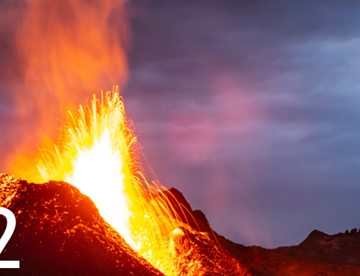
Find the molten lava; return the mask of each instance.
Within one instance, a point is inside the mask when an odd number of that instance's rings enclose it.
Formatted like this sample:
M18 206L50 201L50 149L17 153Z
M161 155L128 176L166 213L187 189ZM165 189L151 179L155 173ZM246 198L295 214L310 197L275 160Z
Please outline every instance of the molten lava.
M137 251L154 266L168 275L177 275L177 266L174 245L179 236L185 235L180 228L184 225L177 216L183 210L179 203L176 211L169 201L169 197L162 193L163 187L154 182L148 183L145 178L139 160L140 155L136 137L131 129L131 125L127 119L123 102L117 89L112 93L108 93L99 100L94 97L91 105L84 109L81 105L77 116L69 113L71 119L64 127L54 151L42 151L43 159L38 163L39 179L34 179L34 181L46 182L50 180L62 180L70 183L79 188L81 192L89 196L95 203L104 219L122 235L129 245Z
M130 122L126 117L124 105L117 88L111 93L102 94L100 100L94 97L90 105L85 107L80 106L79 113L68 113L69 118L62 128L57 142L53 142L53 130L57 128L57 118L64 117L63 111L74 108L85 97L99 87L108 86L117 81L123 87L127 78L127 66L126 53L128 34L125 0L103 0L99 1L79 0L63 0L41 1L25 0L23 13L16 36L17 51L23 66L25 92L15 87L14 91L20 118L22 131L16 138L17 149L6 160L9 171L30 181L43 183L52 180L65 181L75 186L95 203L102 217L125 239L127 243L156 268L168 275L235 275L232 271L238 271L238 263L205 234L198 232L194 234L192 228L199 227L191 212L182 206L170 191L164 192L164 188L156 181L148 182L139 160L142 155ZM1 192L16 182L19 189L27 187L20 179L16 181L0 174L0 206L9 203L15 192L5 197ZM32 152L33 144L39 144L46 149L41 150L42 159ZM44 223L40 215L34 211L32 221ZM19 200L27 204L28 200L19 192ZM23 214L25 228L29 214ZM49 223L61 228L57 221ZM34 159L40 159L35 169ZM34 235L38 233L35 222ZM187 226L188 218L193 220ZM24 209L34 207L25 205Z

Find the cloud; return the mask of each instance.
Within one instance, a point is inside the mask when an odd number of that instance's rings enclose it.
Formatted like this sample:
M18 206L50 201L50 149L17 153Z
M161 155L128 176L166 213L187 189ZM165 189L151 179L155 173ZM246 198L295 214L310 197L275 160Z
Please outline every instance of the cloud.
M175 186L182 190L196 208L203 208L212 223L232 239L246 242L239 227L233 227L233 221L251 217L252 231L258 235L257 240L260 244L269 245L272 240L272 246L299 242L315 227L333 232L356 226L350 218L331 224L333 217L326 210L333 201L340 202L345 198L338 193L345 186L347 193L359 195L359 191L355 189L358 176L360 134L357 130L359 121L358 100L359 75L358 46L359 21L356 11L360 5L354 1L343 3L336 1L318 2L258 1L252 5L246 5L249 1L183 1L179 3L135 1L130 5L135 12L130 19L134 31L133 48L130 58L131 78L124 93L125 100L136 102L144 108L128 109L129 116L140 122L150 137L156 137L150 142L142 137L146 150L150 155L160 180L167 186ZM174 157L172 146L166 138L167 129L174 127L170 119L190 106L207 115L214 124L216 143L211 155L195 167ZM306 209L306 205L316 209L316 202L322 191L326 194L328 201L319 202L318 212L304 211L303 216L310 216L292 230L294 234L286 236L284 230L292 224L286 220ZM249 190L258 209L253 209L251 202L239 203L239 199L230 199L231 194L238 194L244 190ZM261 205L263 192L275 198L271 206ZM211 199L213 194L219 194L220 204L211 205L205 198ZM300 204L286 209L289 198ZM271 235L263 240L258 236L269 230ZM223 168L221 173L211 173L217 167ZM272 217L262 225L266 215ZM236 210L242 210L243 216L237 215ZM189 136L193 130L190 126L187 130Z

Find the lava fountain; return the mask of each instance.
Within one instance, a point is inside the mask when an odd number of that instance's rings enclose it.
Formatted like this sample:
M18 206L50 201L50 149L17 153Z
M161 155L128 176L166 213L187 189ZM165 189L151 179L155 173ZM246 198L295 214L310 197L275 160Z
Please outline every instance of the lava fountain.
M174 245L175 239L180 235L184 235L180 229L183 224L179 218L179 210L185 212L179 203L176 209L169 201L169 197L162 193L163 187L156 182L148 183L144 175L139 159L141 155L136 136L131 128L131 122L126 117L123 101L119 94L118 87L111 93L102 94L101 99L96 99L95 94L90 106L85 108L81 106L77 114L68 113L70 120L62 127L60 138L52 150L42 150L42 158L38 164L38 175L30 180L40 182L46 182L52 180L59 180L69 182L92 199L106 221L121 234L128 244L153 265L168 275L178 275Z
M64 111L79 106L79 102L98 88L118 82L123 87L127 76L127 62L125 52L128 34L124 0L89 1L85 0L73 1L69 0L35 1L26 0L24 4L24 16L16 37L19 56L23 58L25 91L14 88L17 106L21 116L22 135L17 135L17 149L8 159L8 170L33 182L42 183L51 180L59 180L69 182L91 198L106 221L123 236L127 243L154 266L168 275L180 275L180 271L177 250L181 249L181 241L186 233L183 223L186 211L170 193L163 193L164 189L157 181L148 182L140 162L142 154L132 127L131 121L127 119L123 101L119 94L119 89L103 94L98 99L94 96L89 106L81 106L77 113L67 113L67 122L63 124L56 142L54 132L58 125L58 118L65 118ZM31 151L34 144L41 144L41 158ZM194 270L196 259L185 257L189 267ZM37 169L33 169L36 158L40 160L37 164Z

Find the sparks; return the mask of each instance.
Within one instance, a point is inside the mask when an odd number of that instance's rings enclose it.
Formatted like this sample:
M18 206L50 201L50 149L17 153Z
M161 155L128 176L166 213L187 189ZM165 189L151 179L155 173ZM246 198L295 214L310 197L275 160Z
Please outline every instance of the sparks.
M53 151L43 151L43 157L38 166L40 182L46 182L50 180L62 180L70 183L92 199L106 221L121 234L128 244L138 252L154 266L168 275L177 275L176 259L174 253L173 236L180 233L179 227L183 224L177 218L177 211L173 210L167 196L162 193L163 187L155 182L149 183L145 179L143 171L139 162L139 148L136 137L131 129L131 123L127 120L123 101L116 88L112 93L107 93L99 100L94 96L90 106L85 109L81 106L77 115L69 113L71 119L62 130L61 138Z

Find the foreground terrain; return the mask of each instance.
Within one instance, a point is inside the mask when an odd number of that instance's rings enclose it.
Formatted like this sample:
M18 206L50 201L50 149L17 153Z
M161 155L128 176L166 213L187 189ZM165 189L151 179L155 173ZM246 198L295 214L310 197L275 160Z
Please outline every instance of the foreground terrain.
M156 269L128 245L125 241L100 215L96 207L89 197L82 194L78 189L67 183L52 181L39 185L5 174L0 174L0 205L13 211L18 221L14 234L0 256L0 260L20 260L20 269L1 269L1 275L165 275ZM232 275L257 276L272 275L276 276L349 275L360 276L360 230L355 229L330 236L315 229L300 245L267 249L256 246L244 246L228 240L211 229L205 215L200 210L193 210L179 190L172 188L164 192L169 198L169 204L175 204L174 200L182 204L189 212L179 214L184 226L178 231L181 235L172 239L178 265L178 275ZM5 230L6 219L0 215L0 235Z

